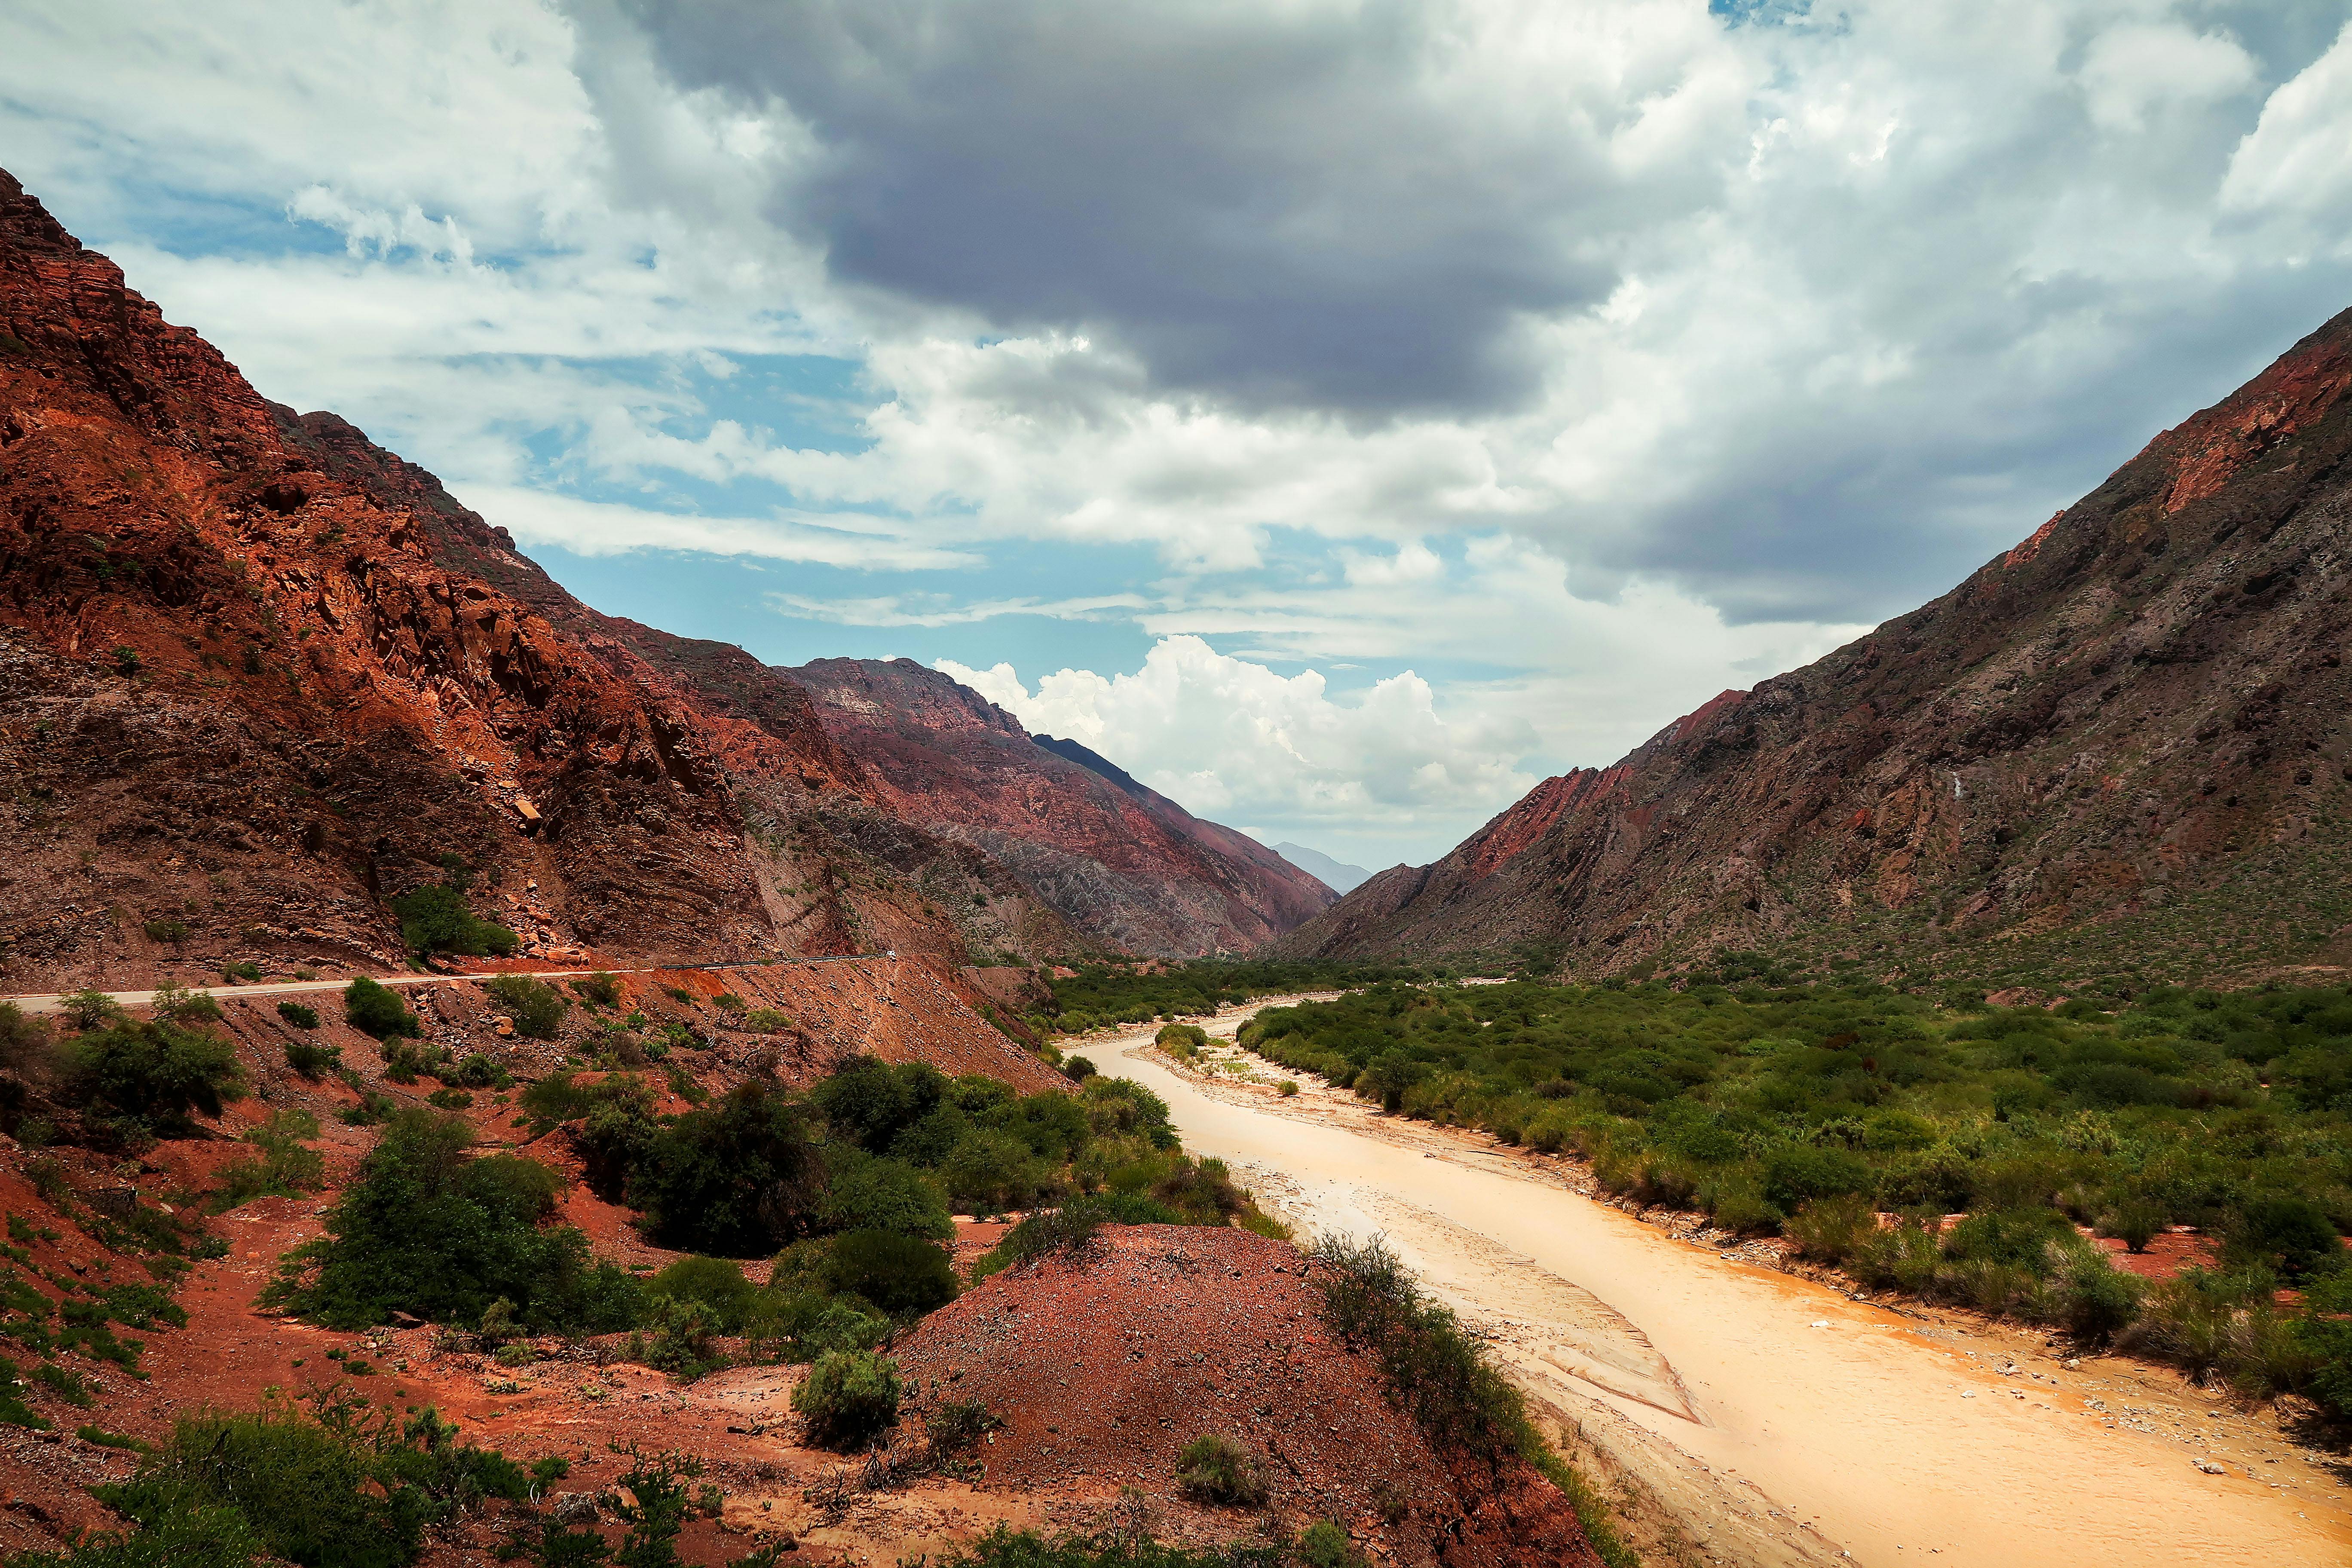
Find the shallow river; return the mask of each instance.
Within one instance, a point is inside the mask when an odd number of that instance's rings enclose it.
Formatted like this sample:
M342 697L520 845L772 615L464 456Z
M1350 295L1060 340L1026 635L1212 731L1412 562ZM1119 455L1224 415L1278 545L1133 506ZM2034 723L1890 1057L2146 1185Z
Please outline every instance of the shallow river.
M1852 1300L1830 1289L1679 1240L1574 1191L1543 1163L1473 1138L1384 1118L1307 1079L1294 1099L1175 1071L1136 1033L1093 1055L1166 1097L1187 1147L1221 1157L1301 1231L1383 1232L1430 1287L1483 1331L1531 1392L1559 1407L1658 1496L1714 1562L1731 1563L1947 1563L2003 1568L2352 1563L2346 1488L2258 1417L2231 1412L2171 1377L2103 1360L2069 1372L2033 1338L1951 1328ZM1210 1032L1230 1037L1246 1010L1223 1016Z

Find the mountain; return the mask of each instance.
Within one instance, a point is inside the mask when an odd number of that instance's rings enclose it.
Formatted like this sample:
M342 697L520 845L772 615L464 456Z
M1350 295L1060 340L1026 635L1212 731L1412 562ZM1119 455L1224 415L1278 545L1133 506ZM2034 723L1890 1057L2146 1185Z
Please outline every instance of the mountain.
M813 696L833 743L864 768L890 811L941 837L969 844L1005 868L1073 929L1129 952L1174 957L1250 952L1324 910L1334 895L1321 882L1243 834L1200 819L1076 742L1032 735L1010 714L950 677L906 659L875 660L819 660L786 672Z
M1275 851L1294 865L1308 872L1338 893L1344 894L1368 879L1372 874L1363 868L1340 862L1318 851L1286 841L1274 846Z
M1959 976L2052 988L2103 974L2179 980L2240 968L2352 962L2337 936L2352 919L2345 873L2352 867L2352 679L2342 666L2351 613L2352 310L2301 342L2238 393L2161 435L2094 491L1947 594L1805 668L1707 702L1612 766L1550 778L1434 865L1381 873L1279 944L1283 953L1509 955L1577 975L1642 974L1674 966Z
M477 906L520 932L527 952L623 961L701 961L892 948L951 973L979 953L1048 955L1091 945L979 850L893 815L887 791L831 739L806 691L736 647L674 637L582 605L432 478L329 413L299 414L264 399L219 353L126 286L119 268L77 243L13 178L0 173L0 988L22 990L203 972L230 960L377 967L399 957L391 899L466 868Z

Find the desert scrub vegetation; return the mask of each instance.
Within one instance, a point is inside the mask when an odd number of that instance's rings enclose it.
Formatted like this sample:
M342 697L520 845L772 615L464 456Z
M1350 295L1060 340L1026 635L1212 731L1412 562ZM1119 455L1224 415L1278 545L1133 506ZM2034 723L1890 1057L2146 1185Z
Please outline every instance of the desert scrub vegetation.
M895 1361L863 1351L833 1351L821 1355L792 1396L793 1407L803 1416L811 1440L820 1446L842 1449L856 1449L897 1422L901 1389Z
M434 1322L473 1324L499 1300L533 1331L625 1330L636 1321L641 1289L614 1264L591 1261L586 1237L575 1227L550 1222L562 1180L544 1166L518 1155L473 1153L471 1130L457 1116L412 1108L394 1114L352 1182L326 1212L323 1235L288 1255L265 1300L334 1328L359 1329L384 1321L400 1310Z
M1106 963L1080 964L1075 976L1054 980L1052 1011L1031 1014L1024 1019L1036 1034L1078 1035L1097 1027L1201 1016L1265 995L1287 993L1349 989L1384 984L1413 984L1450 971L1433 972L1412 966L1340 961L1202 960L1177 964Z
M465 861L453 854L442 857L445 879L391 900L392 910L399 922L404 944L418 957L433 952L506 956L516 951L520 941L512 930L475 915L466 900L474 876Z
M2294 1335L2272 1331L2262 1300L2343 1269L2352 1215L2352 989L2154 990L2107 1010L2080 999L2052 1009L1991 1007L1960 997L1951 1006L1881 987L1575 986L1517 983L1472 988L1387 985L1328 1002L1266 1011L1242 1031L1242 1043L1402 1115L1489 1129L1506 1142L1583 1153L1604 1188L1639 1202L1704 1211L1727 1229L1788 1232L1805 1253L1875 1285L1928 1295L2183 1359L2189 1329L2134 1331L2143 1313L2189 1313L2109 1268L2084 1228L2139 1249L2174 1225L2211 1237L2241 1342L2279 1346L2327 1340L2307 1311ZM2319 1386L2283 1349L2242 1383Z
M1264 1506L1272 1490L1260 1462L1239 1439L1223 1433L1208 1433L1194 1439L1179 1451L1176 1461L1176 1478L1180 1490L1191 1499L1213 1505L1255 1508Z
M526 976L500 975L485 984L485 994L494 1007L511 1017L517 1032L529 1037L552 1040L570 1005L558 988Z
M418 1020L394 990L367 976L353 977L342 993L346 1019L353 1027L381 1041L398 1037L417 1037L422 1030Z

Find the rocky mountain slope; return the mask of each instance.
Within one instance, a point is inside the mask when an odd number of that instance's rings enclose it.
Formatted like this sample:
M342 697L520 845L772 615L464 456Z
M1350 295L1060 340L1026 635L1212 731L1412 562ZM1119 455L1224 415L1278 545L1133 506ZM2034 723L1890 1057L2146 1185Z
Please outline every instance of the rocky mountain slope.
M940 835L894 808L901 795L834 742L804 689L733 647L674 637L583 606L426 474L329 413L298 414L264 399L219 353L126 286L119 268L74 241L14 179L0 173L0 990L205 974L228 963L383 964L398 955L390 900L467 866L487 910L522 933L526 953L624 963L897 949L950 971L982 954L1028 961L1121 942L1134 922L1081 932L969 835ZM1273 933L1245 903L1225 924L1238 942ZM1285 926L1321 907L1311 896L1281 906ZM1189 879L1171 907L1202 902Z
M2048 987L2103 975L2185 978L2236 968L2336 963L2352 903L2346 896L2352 683L2342 665L2352 607L2347 494L2352 473L2352 311L2303 340L2239 393L2160 436L2096 489L1944 596L1801 669L1711 700L1612 766L1551 778L1433 866L1384 871L1280 944L1288 954L1513 954L1576 974L1646 973L1678 965L1948 975Z
M1032 735L1011 715L948 676L906 660L826 659L787 672L814 697L825 729L841 750L865 768L890 812L944 838L969 844L1013 873L1024 889L1073 928L1128 952L1167 957L1251 951L1320 911L1334 896L1322 883L1244 835L1198 818L1077 742Z

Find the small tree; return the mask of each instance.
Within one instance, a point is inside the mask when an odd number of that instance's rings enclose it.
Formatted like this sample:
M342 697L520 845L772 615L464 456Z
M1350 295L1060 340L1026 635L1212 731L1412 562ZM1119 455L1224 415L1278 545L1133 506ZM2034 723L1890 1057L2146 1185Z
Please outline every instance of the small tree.
M594 1005L605 1007L617 1007L622 1000L622 994L616 978L611 973L599 971L572 982L572 988L585 1000Z
M1223 1434L1203 1434L1179 1453L1177 1479L1181 1489L1190 1497L1212 1504L1258 1507L1265 1502L1271 1491L1261 1468L1239 1440Z

